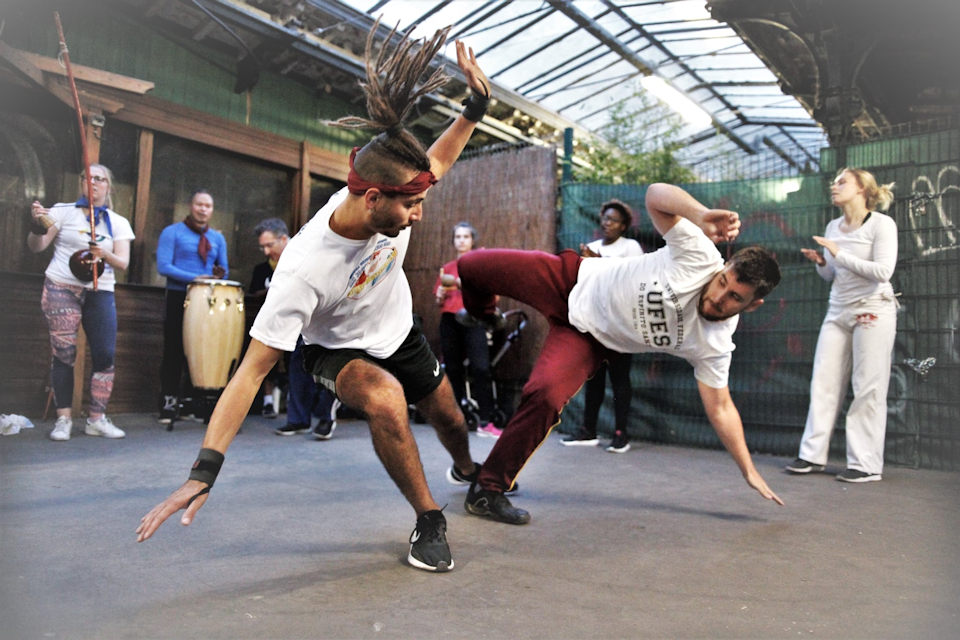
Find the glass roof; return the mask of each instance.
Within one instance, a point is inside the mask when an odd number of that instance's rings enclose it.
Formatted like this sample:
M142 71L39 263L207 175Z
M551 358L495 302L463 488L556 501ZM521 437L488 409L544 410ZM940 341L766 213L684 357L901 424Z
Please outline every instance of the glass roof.
M372 16L382 16L382 23L405 30L414 26L419 37L452 24L451 39L462 39L473 48L484 71L498 87L509 89L591 132L600 132L609 121L614 105L620 104L622 114L643 111L643 98L636 96L643 76L657 76L698 104L710 118L683 124L678 136L687 143L680 157L706 179L729 177L730 165L738 165L737 176L776 175L818 166L819 150L827 144L825 134L796 99L782 92L775 76L728 25L713 20L703 0L643 0L634 2L593 0L339 0L344 4ZM452 59L455 55L451 43L445 52Z

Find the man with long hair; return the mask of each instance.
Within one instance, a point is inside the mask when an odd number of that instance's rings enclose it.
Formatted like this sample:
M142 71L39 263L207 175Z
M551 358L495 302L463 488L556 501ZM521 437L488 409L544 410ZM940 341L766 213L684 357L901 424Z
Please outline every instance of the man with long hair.
M438 68L420 85L416 84L446 40L449 27L420 44L404 36L390 52L386 44L373 56L374 25L367 40L365 93L369 118L347 117L330 124L350 128L370 128L380 132L368 143L352 152L347 187L338 192L288 244L279 261L267 297L251 331L252 340L245 357L214 410L200 453L186 482L140 521L138 541L146 540L172 514L185 508L180 522L188 525L205 501L230 445L263 379L284 351L292 351L302 333L305 368L348 406L363 413L368 421L374 448L384 467L418 516L407 560L415 567L431 571L446 571L455 567L445 537L446 521L428 487L408 419L408 403L413 403L436 429L438 437L462 474L475 474L464 420L449 383L419 329L412 322L412 296L402 268L412 225L421 220L423 202L429 189L456 161L485 111L490 87L471 49L456 41L457 61L471 90L463 112L427 150L402 124L419 97L443 85L449 79Z

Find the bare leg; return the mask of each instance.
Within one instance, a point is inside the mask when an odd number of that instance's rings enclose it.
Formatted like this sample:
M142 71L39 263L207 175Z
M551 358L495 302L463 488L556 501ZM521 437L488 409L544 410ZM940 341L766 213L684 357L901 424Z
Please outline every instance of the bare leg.
M463 413L457 405L449 379L445 376L440 385L426 397L417 403L417 408L435 428L439 440L450 454L458 470L467 475L472 474L474 470L474 465L469 448L468 431Z
M367 418L375 451L389 475L414 509L418 517L427 511L439 509L430 492L425 478L416 442L409 427L408 410L402 386L396 378L383 369L369 362L358 359L350 362L341 370L336 380L337 394L344 403L363 412Z

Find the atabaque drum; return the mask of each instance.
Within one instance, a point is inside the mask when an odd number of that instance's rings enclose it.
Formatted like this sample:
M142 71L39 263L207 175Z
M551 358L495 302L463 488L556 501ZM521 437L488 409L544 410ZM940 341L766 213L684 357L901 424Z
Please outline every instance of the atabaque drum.
M239 363L242 346L245 320L243 291L239 282L214 279L196 279L189 284L184 304L183 333L184 350L192 383L198 389L223 389Z

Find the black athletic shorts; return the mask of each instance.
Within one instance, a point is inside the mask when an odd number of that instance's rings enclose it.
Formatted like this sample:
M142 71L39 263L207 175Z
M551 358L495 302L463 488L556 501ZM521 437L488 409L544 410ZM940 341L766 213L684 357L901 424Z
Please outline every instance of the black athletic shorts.
M319 383L336 395L335 381L341 370L352 360L361 359L381 367L396 377L401 384L408 402L412 404L421 400L437 388L443 379L443 374L438 360L431 350L427 341L419 328L414 324L405 340L392 355L384 359L376 358L363 351L355 349L330 349L317 345L305 345L303 349L304 367L313 377Z

